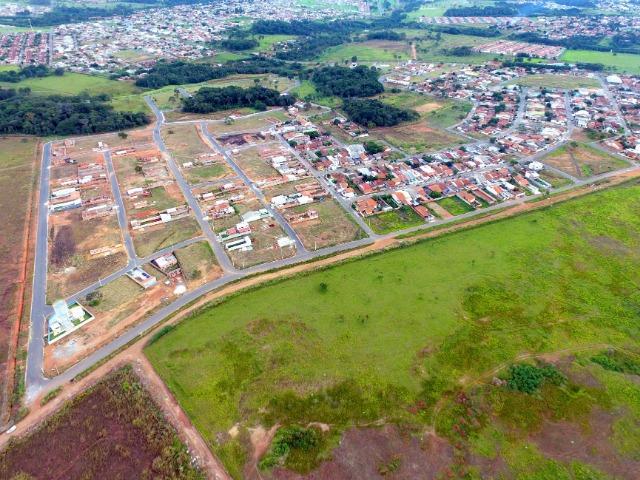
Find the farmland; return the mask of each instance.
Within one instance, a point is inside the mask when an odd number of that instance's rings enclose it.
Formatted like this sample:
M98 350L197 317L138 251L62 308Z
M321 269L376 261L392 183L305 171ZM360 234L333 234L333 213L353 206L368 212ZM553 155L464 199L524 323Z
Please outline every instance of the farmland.
M543 370L551 379L537 397L497 385L485 395L464 389L478 378L486 381L523 353L546 353L558 362L563 356L550 353L570 349L602 349L592 345L632 346L637 340L638 269L640 186L635 182L511 219L496 222L276 283L202 309L145 350L147 355L205 438L236 478L241 477L251 450L247 429L259 426L305 426L314 421L327 425L329 432L312 434L314 448L295 449L283 459L285 467L304 472L316 467L345 434L333 460L345 460L345 449L353 448L363 457L368 449L357 448L358 442L376 435L363 425L386 424L380 443L398 442L398 430L411 433L418 446L439 459L452 459L449 468L460 473L455 458L467 459L476 472L495 466L505 475L516 478L539 478L553 468L546 478L571 478L569 470L600 471L631 480L636 452L628 441L601 439L603 447L628 468L619 470L585 454L571 464L547 448L543 435L555 434L561 448L569 448L569 442L557 437L561 431L598 433L598 412L612 410L627 416L614 429L621 431L639 420L637 382L618 373L587 365L598 381L573 377L570 364ZM405 435L404 446L381 461L372 450L376 468L410 468L411 459L402 455L412 451ZM400 456L399 465L390 465L394 453ZM438 436L424 434L434 424ZM361 462L370 466L373 458L363 458Z
M33 191L36 172L35 160L37 152L38 140L30 137L1 137L0 142L0 204L13 207L0 209L0 220L3 226L0 238L0 262L3 266L0 278L0 360L0 391L4 392L6 388L10 388L11 381L7 382L7 360L16 354L15 345L20 312L21 282L28 283L28 279L21 276L28 273L25 264L27 223L29 218L30 199ZM6 405L0 404L0 416L4 416Z
M145 478L149 476L156 478L199 479L204 477L192 466L190 456L173 429L153 402L129 366L114 373L73 400L30 435L14 443L0 454L0 477L5 478Z

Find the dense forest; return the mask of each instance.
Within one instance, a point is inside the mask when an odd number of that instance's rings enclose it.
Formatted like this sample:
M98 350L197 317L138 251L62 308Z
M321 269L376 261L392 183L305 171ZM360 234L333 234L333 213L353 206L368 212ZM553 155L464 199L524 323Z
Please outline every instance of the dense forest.
M221 66L184 62L159 62L151 69L139 72L140 76L136 81L137 86L148 88L158 88L168 85L176 85L192 83L197 83L220 78L235 74L258 74L271 73L292 78L302 72L303 66L297 63L289 63L272 59L258 58L228 62Z
M252 107L258 110L265 110L269 106L287 106L292 105L295 101L294 97L287 95L282 95L276 90L270 89L263 87L253 87L245 89L235 86L220 88L212 88L206 87L202 88L193 96L184 100L183 107L183 111L197 113L208 113L223 110L245 107Z
M27 66L18 70L10 70L0 71L0 82L17 83L26 79L44 77L52 75L56 75L60 76L64 74L64 70L60 68L54 70L50 69L44 65L35 65L31 66Z
M11 134L30 134L42 136L51 135L89 134L127 129L147 124L149 120L144 113L120 112L115 112L107 102L110 98L105 95L92 96L85 94L74 96L53 95L49 96L31 95L29 91L24 89L17 91L11 90L0 90L0 122L0 132Z
M386 126L393 126L403 122L417 120L419 117L418 113L412 110L401 109L373 99L346 99L342 108L352 121L359 124L370 128Z
M397 41L401 41L406 39L406 34L403 32L399 33L392 30L383 30L371 32L367 34L367 40L384 40Z
M384 91L384 87L378 80L380 73L375 67L358 66L352 69L343 67L336 66L334 67L325 67L317 69L313 72L311 79L316 86L319 93L328 96L337 96L345 98L352 97L366 97L375 95Z
M224 49L232 51L243 51L252 49L258 46L259 44L257 40L250 38L229 38L218 42L214 42L214 46L218 46Z

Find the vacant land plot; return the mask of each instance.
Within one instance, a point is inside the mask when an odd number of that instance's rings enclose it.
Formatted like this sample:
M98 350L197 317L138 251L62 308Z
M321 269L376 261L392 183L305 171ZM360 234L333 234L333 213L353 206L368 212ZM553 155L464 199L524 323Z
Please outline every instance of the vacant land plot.
M572 63L580 62L601 64L613 70L635 74L640 74L640 55L620 53L602 52L587 50L567 50L560 58L561 61Z
M354 56L356 62L389 62L407 60L410 58L410 50L407 42L376 40L345 44L329 48L317 59L322 62L332 62L343 63L346 61L351 62Z
M115 215L89 220L82 220L80 212L73 210L50 216L49 223L50 227L49 238L49 261L47 291L48 300L51 301L68 296L96 282L101 278L126 265L126 255L122 250L122 235ZM113 248L116 253L105 257L99 257L91 255L91 250L98 249L105 247Z
M308 80L303 80L299 86L291 90L291 93L306 101L331 108L335 108L342 104L339 97L320 95L312 82Z
M389 233L395 231L423 224L424 221L412 208L405 206L404 207L386 212L381 213L370 216L365 219L374 232L381 234Z
M198 479L204 477L192 465L189 453L129 366L108 377L73 400L30 435L10 445L0 456L0 477L5 478L30 478L37 479L54 478L77 479L100 478L159 478Z
M315 250L334 245L353 241L364 237L364 233L356 223L344 211L337 202L331 199L328 199L308 205L295 207L287 210L285 214L286 219L290 215L302 214L311 210L317 212L318 218L294 224L292 226L307 249Z
M233 151L232 156L234 161L252 181L266 180L280 177L280 174L271 165L268 157L262 155L264 151L278 146L276 144L251 147L236 151Z
M541 74L539 75L530 75L515 80L510 83L528 87L551 88L566 89L589 88L600 88L600 82L595 78L590 78L585 76L581 76L557 74Z
M202 140L197 125L188 124L182 125L173 125L163 128L163 139L166 146L170 151L173 157L179 164L183 162L195 160L199 156L203 154L209 154L213 152Z
M7 362L10 356L14 356L20 318L23 289L28 283L28 269L25 264L27 251L28 223L37 170L36 163L38 139L31 137L0 137L0 206L0 223L3 229L0 238L0 398L10 398L4 396L5 388L10 388L11 381L7 382L8 376L12 376L13 370L7 371ZM0 418L3 418L7 406L0 400Z
M465 118L471 108L471 104L467 102L440 99L411 92L403 92L395 94L386 93L379 96L380 100L396 107L414 110L420 114L420 121L403 124L392 127L370 129L371 136L381 139L411 154L425 151L441 149L448 146L460 144L466 141L461 137L444 130Z
M438 201L437 203L446 210L453 216L462 214L467 213L474 209L457 197L449 197Z
M544 157L543 161L548 164L571 175L581 178L597 175L626 167L629 164L623 160L584 143L574 142L570 142Z
M189 287L193 288L220 277L223 273L217 262L216 258L208 242L202 241L177 250L174 252L180 264L184 277L187 282Z
M550 352L598 344L635 345L637 340L637 292L640 240L640 186L635 182L525 215L485 225L279 282L205 308L145 350L201 433L237 478L252 454L246 429L258 426L307 426L311 421L329 425L329 433L303 433L317 439L305 450L297 449L284 460L287 467L306 472L314 467L347 427L396 422L419 435L435 422L443 436L447 426L465 434L475 421L441 424L439 419L474 413L476 407L457 392L478 377L492 379L495 369L525 353ZM499 447L497 455L506 460L507 477L521 478L538 468L528 461L512 462L511 449ZM638 384L609 383L638 420ZM501 402L503 413L525 423L530 415L528 396L519 404ZM575 408L561 409L548 404L557 421L571 419ZM436 404L450 400L455 414L434 415ZM367 462L394 467L368 455ZM586 397L568 388L573 401ZM569 468L570 457L564 455L560 465ZM547 465L545 451L539 467ZM464 441L476 441L473 434Z
M370 130L370 136L384 141L411 154L433 151L448 147L462 144L468 142L464 138L439 128L432 126L427 120L420 120L416 122L389 127L376 128Z
M134 245L138 256L142 257L146 257L157 251L195 237L202 234L199 225L193 217L190 216L143 230L136 231L133 235Z
M282 122L290 119L285 112L280 109L262 112L247 117L234 119L227 119L226 121L208 122L208 130L215 136L217 136L233 132L252 132L264 130L268 130L273 124Z

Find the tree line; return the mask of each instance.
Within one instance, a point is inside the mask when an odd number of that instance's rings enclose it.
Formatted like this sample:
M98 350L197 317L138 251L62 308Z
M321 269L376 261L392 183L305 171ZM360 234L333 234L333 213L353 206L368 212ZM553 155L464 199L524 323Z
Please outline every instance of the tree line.
M87 94L73 96L51 95L50 96L32 95L28 89L0 89L0 132L10 134L22 133L41 136L54 135L91 134L128 129L148 124L149 120L144 113L136 112L117 112L107 103L110 98L106 95L91 96Z
M261 58L232 61L220 66L179 61L175 62L159 62L151 69L139 71L135 85L146 88L158 88L168 85L176 85L202 82L222 78L236 74L261 74L270 73L291 78L303 71L303 65L296 63L288 63L280 60Z
M62 76L65 70L61 68L51 69L44 65L31 65L20 69L21 70L14 70L0 71L0 82L18 83L29 78L39 78L53 75Z
M257 86L244 89L236 86L227 86L229 87L217 88L204 87L198 90L195 95L183 101L183 111L195 113L208 113L223 110L246 107L252 107L258 110L265 110L269 106L287 106L292 105L295 101L294 97L287 95L282 95L276 90Z

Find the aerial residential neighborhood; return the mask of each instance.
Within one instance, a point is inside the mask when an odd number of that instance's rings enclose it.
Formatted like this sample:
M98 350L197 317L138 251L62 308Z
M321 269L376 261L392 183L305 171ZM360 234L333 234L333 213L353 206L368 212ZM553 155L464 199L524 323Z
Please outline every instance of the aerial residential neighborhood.
M262 1L152 0L141 2L10 0L0 3L0 256L4 266L0 278L0 479L444 479L637 479L640 468L640 340L638 298L640 257L640 6L636 1L582 0L520 2L417 0Z

